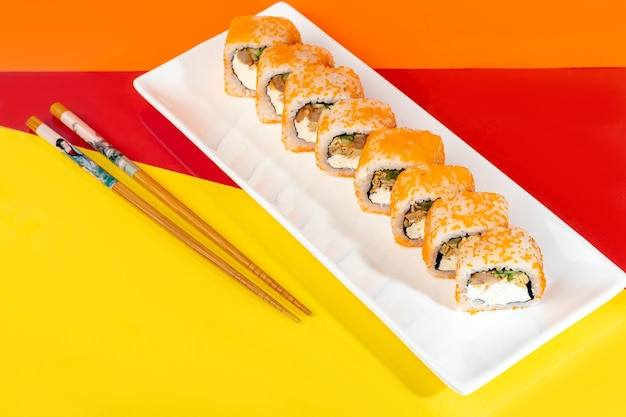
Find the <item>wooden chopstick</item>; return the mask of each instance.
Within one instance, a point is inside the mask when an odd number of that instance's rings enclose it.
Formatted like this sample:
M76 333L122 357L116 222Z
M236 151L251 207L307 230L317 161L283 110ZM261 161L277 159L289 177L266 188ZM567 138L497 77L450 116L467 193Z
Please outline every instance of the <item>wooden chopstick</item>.
M35 116L31 116L27 121L26 126L71 159L106 186L115 192L144 213L206 259L227 273L233 278L268 303L298 323L299 318L276 300L270 295L209 249L160 212L137 194L110 174Z
M57 101L50 108L51 113L80 137L105 156L182 218L227 252L228 254L283 297L307 315L312 315L310 310L244 254L200 217L138 166L109 143L84 121L62 104Z

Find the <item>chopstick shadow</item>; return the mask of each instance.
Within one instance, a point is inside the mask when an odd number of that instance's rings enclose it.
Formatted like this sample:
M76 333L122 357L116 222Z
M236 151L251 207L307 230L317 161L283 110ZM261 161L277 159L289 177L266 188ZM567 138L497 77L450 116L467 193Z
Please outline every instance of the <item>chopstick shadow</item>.
M337 285L337 279L330 274L317 274L314 280L303 280L303 285L327 311L335 317L347 331L355 337L411 391L419 397L431 397L448 388L445 384L363 303L343 285ZM349 302L349 308L344 307Z
M219 168L168 120L151 106L140 112L139 118L144 126L164 149L184 168L185 174L231 186L237 187L236 183Z

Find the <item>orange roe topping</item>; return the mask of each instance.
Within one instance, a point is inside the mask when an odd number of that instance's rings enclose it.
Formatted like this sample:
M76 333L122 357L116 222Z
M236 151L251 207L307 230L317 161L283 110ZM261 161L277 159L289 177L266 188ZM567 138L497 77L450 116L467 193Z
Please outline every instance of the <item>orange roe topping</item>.
M363 97L363 88L359 76L350 68L342 66L338 67L331 67L320 64L308 65L295 69L289 77L289 81L286 86L284 94L284 100L286 104L297 98L299 99L306 98L315 101L322 102L326 99L334 99L352 97Z
M496 269L502 269L519 270L531 275L536 279L536 285L533 289L535 297L541 298L545 285L545 278L543 270L543 260L541 250L533 238L521 228L513 226L507 227L501 226L491 228L478 235L472 236L464 240L459 249L459 267L473 269L475 264L483 270Z
M359 132L357 128L360 126L369 126L370 130L388 127L395 127L396 122L394 113L389 105L379 101L366 98L349 98L337 102L328 112L324 113L320 119L318 127L319 134L322 135L329 130L336 124L346 133L369 133L369 131L365 132Z
M301 42L301 36L298 30L292 22L288 19L283 17L249 15L236 17L231 20L226 40L226 44L246 43L253 44L260 44L263 42L268 42L272 44L281 42L286 43L297 43Z
M373 131L369 136L362 153L360 161L360 165L367 165L371 160L384 159L393 159L400 162L408 163L412 166L426 164L443 164L445 160L444 146L441 137L425 130L419 130L403 127L395 127Z
M418 197L427 196L432 200L440 196L461 191L473 191L475 186L473 177L471 173L467 168L460 166L436 164L430 164L417 167L411 167L406 169L400 173L392 190L392 204L406 199L407 203L412 203L416 201Z
M292 68L302 66L308 63L318 63L330 66L334 66L334 59L332 55L329 51L322 47L315 45L299 43L290 44L284 43L280 43L267 48L262 55L262 61L265 66L274 67L285 65Z
M426 218L424 229L424 242L422 248L422 255L428 266L432 268L434 261L433 256L439 249L442 244L452 238L467 234L472 235L499 226L508 226L508 204L505 198L499 194L490 192L463 191L454 194L443 196L433 203Z

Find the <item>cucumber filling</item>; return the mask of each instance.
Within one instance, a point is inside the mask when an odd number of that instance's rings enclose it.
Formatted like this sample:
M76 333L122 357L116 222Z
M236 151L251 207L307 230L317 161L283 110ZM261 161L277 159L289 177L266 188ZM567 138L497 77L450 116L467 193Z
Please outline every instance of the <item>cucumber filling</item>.
M424 201L415 202L411 205L405 214L403 222L404 232L407 238L413 240L422 239L424 234L424 229L425 219L428 211L434 202L431 200L422 200Z
M390 203L391 190L396 181L398 176L403 170L401 169L397 170L389 169L387 170L383 169L373 173L370 190L368 192L368 196L371 202L381 205L389 205Z
M317 128L320 116L323 110L332 106L330 103L308 103L297 111L294 121L297 137L309 143L315 143L317 138Z
M284 93L285 83L288 78L289 73L284 73L273 76L267 86L266 89L270 102L278 115L282 115L283 110L284 106Z
M435 269L442 271L456 271L456 260L457 262L459 244L463 238L463 236L453 238L442 244L437 254L435 265Z
M233 58L232 63L233 71L244 87L252 90L256 90L257 63L265 47L259 48L242 48L238 50Z
M360 134L346 134L335 136L330 143L328 149L328 156L327 160L330 166L337 169L345 168L350 169L356 169L366 140L368 136L367 134Z

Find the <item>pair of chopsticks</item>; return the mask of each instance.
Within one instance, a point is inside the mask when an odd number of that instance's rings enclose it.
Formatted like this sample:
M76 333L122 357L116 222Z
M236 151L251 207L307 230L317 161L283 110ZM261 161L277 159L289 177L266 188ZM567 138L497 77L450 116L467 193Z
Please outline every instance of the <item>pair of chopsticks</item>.
M129 176L202 234L220 247L232 258L305 314L310 315L311 311L214 229L137 165L115 148L72 112L60 103L54 103L50 109L52 114L85 141L105 156ZM221 258L149 203L93 161L51 128L33 115L26 121L27 127L67 156L109 188L125 199L198 253L211 262L265 301L298 323L299 318L268 293L240 272L229 263Z

